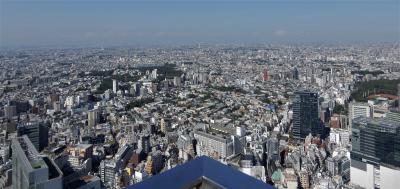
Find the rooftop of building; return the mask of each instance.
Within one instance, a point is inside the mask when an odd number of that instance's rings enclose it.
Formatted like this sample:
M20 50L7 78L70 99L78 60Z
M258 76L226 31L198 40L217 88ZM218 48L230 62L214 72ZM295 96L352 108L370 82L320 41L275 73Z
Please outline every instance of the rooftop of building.
M100 182L100 178L96 177L97 176L85 175L87 176L83 176L78 179L75 180L69 183L68 186L70 188L76 188L81 187L92 182L96 182L96 181Z
M38 152L29 139L26 135L21 136L23 137L19 137L15 140L17 140L19 145L25 154L26 159L27 158L31 165L33 169L46 168L47 168L47 166L45 162L41 156L40 157Z
M77 144L76 147L81 149L85 149L89 148L93 146L92 144L85 144L79 143L81 144Z
M351 105L356 106L369 106L368 102L361 102L353 101L352 100Z
M203 156L193 160L157 175L134 185L127 187L127 189L140 189L151 188L155 189L160 188L180 189L201 188L214 188L219 189L228 188L232 188L273 189L274 187L261 181L232 168L208 157Z
M379 125L379 129L380 127L383 132L382 128L383 129L387 129L394 130L400 129L400 123L396 121L385 118L378 118L362 117L358 117L353 120L353 124L354 123L361 127L364 127L368 125Z
M50 158L46 157L40 155L29 139L26 135L24 135L21 137L16 138L14 144L13 144L17 149L15 150L20 151L21 149L24 153L27 160L30 163L32 170L39 169L47 169L48 171L48 180L53 179L62 176L62 172L61 171Z
M203 131L199 130L195 130L194 133L195 134L200 135L204 137L210 138L210 139L224 143L226 143L230 140L229 136L228 136L224 134L217 133L211 132L210 133L208 132Z

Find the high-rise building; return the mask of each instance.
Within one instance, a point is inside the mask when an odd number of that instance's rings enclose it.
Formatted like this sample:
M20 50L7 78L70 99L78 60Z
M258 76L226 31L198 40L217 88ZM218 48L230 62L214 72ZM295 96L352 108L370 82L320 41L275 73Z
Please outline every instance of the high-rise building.
M128 162L129 159L132 155L132 148L129 146L124 146L115 154L115 158L110 160L105 160L101 161L99 169L101 181L103 182L103 184L111 188L118 182L116 179L116 174L119 173Z
M299 72L297 68L294 68L293 71L293 79L295 80L299 80Z
M151 75L152 80L153 79L157 79L158 75L157 73L157 69L153 69Z
M101 180L105 186L113 186L115 182L115 177L117 172L120 168L117 163L114 159L110 160L105 160L101 161L99 168L100 176Z
M163 118L160 120L160 130L162 133L166 133L167 131L167 126L169 123L167 122L169 121Z
M176 87L180 87L181 85L181 77L175 76L174 79L174 86Z
M147 154L148 153L152 150L151 149L150 136L148 135L144 135L146 136L141 136L138 142L138 148L143 151L143 152Z
M398 109L400 112L400 83L398 83L397 88L398 104Z
M269 79L268 69L266 67L263 71L263 81L268 81Z
M19 124L17 129L18 131L18 136L21 136L26 135L38 151L42 151L48 144L48 138L49 128L42 122L31 122L24 124L20 125Z
M99 121L99 114L97 109L93 109L95 110L90 110L88 113L88 125L89 127L93 127L96 126Z
M113 80L113 93L117 93L118 89L118 81L117 80Z
M56 188L62 188L62 172L53 161L49 158L40 156L38 152L29 139L25 134L24 136L13 139L12 144L12 189L22 189L41 188L45 189Z
M4 117L11 119L13 117L17 115L17 111L16 106L11 106L7 105L5 106L4 107Z
M393 189L398 188L398 178L400 178L400 123L398 122L389 120L385 118L376 118L358 117L353 120L352 133L351 169L351 182L356 185L366 188L378 188Z
M53 108L55 112L57 112L61 111L61 103L58 101L54 102L53 103Z
M271 165L274 165L275 161L279 159L279 140L276 138L271 138L267 139L265 146L267 154L266 162L267 166L267 169L270 169Z
M293 105L293 137L298 140L302 140L306 138L310 133L313 135L318 135L318 134L322 136L324 133L324 127L319 118L318 113L319 115L318 106L318 94L306 91L297 91L294 98Z
M140 96L141 92L141 85L143 85L139 82L137 82L137 84L136 82L134 86L135 90L135 96Z

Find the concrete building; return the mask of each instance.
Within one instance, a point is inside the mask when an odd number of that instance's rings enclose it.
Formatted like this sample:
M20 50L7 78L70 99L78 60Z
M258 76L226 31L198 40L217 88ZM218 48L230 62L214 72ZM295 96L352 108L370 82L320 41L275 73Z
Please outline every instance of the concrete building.
M163 118L160 120L160 130L162 133L166 133L168 128L169 122L168 121L170 120Z
M115 179L114 179L117 172L120 168L115 160L103 160L100 164L99 170L100 174L101 181L102 181L104 185L109 186L113 186L115 183Z
M176 76L175 75L174 80L173 82L175 87L181 87L181 77Z
M331 129L329 137L329 141L332 143L335 143L341 146L346 147L350 142L350 135L348 131L347 130L337 129Z
M209 155L209 156L225 158L230 156L234 154L234 147L233 140L229 137L219 135L215 135L202 131L198 131L198 130L194 132L194 137L197 141L197 145L196 146L198 155Z
M33 188L48 189L62 188L62 172L53 161L49 158L40 156L38 152L34 146L26 135L13 139L12 144L12 151L13 149L12 160L13 169L12 176L12 189L29 189Z
M97 109L93 109L95 110L90 110L88 113L88 125L89 127L93 127L96 126L99 121L99 114Z
M140 139L138 141L138 149L143 151L143 152L147 154L148 153L152 150L151 149L150 136L148 135L143 135L145 136L140 136Z
M158 76L157 69L153 69L151 75L152 80L153 79L157 79Z
M10 119L17 115L17 110L16 106L11 106L8 105L4 106L4 117Z
M125 167L127 163L133 152L131 147L127 145L125 146L124 146L115 154L115 158L110 160L105 160L101 161L99 169L100 174L100 178L104 185L111 187L116 185L118 181L115 179L117 174L123 171L123 167Z
M310 177L308 173L309 172L303 171L302 170L299 174L301 186L302 188L306 189L310 188Z
M69 158L68 160L73 167L77 167L81 165L83 162L89 158L92 158L93 152L93 145L89 144L79 144L75 146L67 149L67 150L69 153Z

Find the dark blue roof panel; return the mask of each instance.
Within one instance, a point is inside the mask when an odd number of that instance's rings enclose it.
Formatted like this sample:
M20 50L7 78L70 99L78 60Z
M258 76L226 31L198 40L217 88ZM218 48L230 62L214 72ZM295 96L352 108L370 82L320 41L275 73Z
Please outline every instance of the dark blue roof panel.
M256 189L274 189L274 187L261 181L232 168L208 157L202 156L186 163L164 172L158 175L153 176L141 182L128 187L126 189L157 189L159 188L178 189L186 188L193 185L197 181L204 177L212 182L225 188L234 189L238 188L239 189L247 188Z

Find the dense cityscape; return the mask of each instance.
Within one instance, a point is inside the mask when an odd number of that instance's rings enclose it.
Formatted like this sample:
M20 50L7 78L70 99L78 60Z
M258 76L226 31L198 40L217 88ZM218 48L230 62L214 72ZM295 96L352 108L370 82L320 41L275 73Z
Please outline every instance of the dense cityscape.
M190 169L191 162L215 164L228 175L242 173L236 177L250 176L254 183L265 184L265 188L368 188L396 189L400 172L400 50L398 43L355 44L239 45L217 45L201 43L196 45L136 48L47 48L1 49L0 54L0 188L62 188L66 189L137 188L155 188L154 182L160 182L177 169L195 173L198 169ZM229 188L216 178L203 181L187 188ZM203 176L211 173L204 171Z

